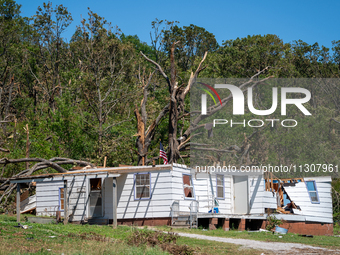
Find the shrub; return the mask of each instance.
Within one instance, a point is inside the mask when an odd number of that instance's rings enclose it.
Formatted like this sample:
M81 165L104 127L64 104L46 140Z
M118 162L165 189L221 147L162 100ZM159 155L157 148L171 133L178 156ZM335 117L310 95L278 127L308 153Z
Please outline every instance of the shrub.
M282 220L277 219L274 215L269 215L267 218L267 224L266 229L270 231L271 230L275 228L275 226L282 224Z

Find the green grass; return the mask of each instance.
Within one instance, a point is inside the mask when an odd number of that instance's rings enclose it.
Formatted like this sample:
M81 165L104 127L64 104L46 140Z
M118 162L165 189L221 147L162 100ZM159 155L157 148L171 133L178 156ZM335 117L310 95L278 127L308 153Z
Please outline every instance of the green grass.
M298 234L288 233L284 235L273 234L272 232L257 232L239 231L235 230L225 231L221 228L214 230L212 230L176 228L171 231L177 232L181 232L197 234L220 237L234 238L249 239L263 241L277 242L298 243L327 248L334 249L340 249L340 237L332 236L313 236L313 238L299 236ZM334 230L334 235L340 235L340 227L335 225ZM157 227L158 229L165 231L170 231L171 227L167 226ZM280 235L283 238L279 238Z
M28 229L14 228L17 225L15 217L0 215L0 245L1 247L0 254L77 254L165 254L160 249L147 247L136 247L127 245L125 241L132 229L128 227L119 227L115 230L108 226L86 225L77 225L71 224L65 225L61 224L44 224L22 223L33 227ZM94 238L99 235L108 239L104 241L91 240L92 236ZM83 240L80 235L85 233L88 238ZM51 238L52 235L56 237Z
M63 224L46 224L28 223L22 222L23 225L27 225L33 227L28 229L16 228L17 225L15 216L0 215L0 254L82 254L168 254L156 246L154 247L143 245L137 247L130 244L129 239L137 228L125 226L120 226L115 229L110 226ZM177 245L187 245L195 249L195 254L231 254L240 253L240 246L232 244L186 238L180 236L177 240ZM242 254L261 254L263 251L242 248ZM24 221L24 215L20 218ZM148 230L137 230L140 231L150 231Z

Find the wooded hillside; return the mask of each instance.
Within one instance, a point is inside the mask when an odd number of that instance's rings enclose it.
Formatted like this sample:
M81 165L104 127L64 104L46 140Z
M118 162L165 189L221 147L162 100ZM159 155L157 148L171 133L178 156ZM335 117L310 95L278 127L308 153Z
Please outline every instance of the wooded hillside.
M310 45L298 39L290 43L283 42L277 35L256 35L226 41L219 46L214 35L203 28L193 25L181 27L175 22L155 19L150 28L152 39L150 43L141 42L137 35L127 35L90 10L74 32L71 40L67 41L62 35L72 21L72 17L65 6L47 3L37 9L37 13L32 17L22 17L19 6L12 0L0 0L0 143L2 158L6 157L10 159L30 157L37 158L49 158L60 157L88 161L101 166L106 156L108 166L133 165L151 162L159 156L159 139L163 143L171 162L189 162L188 145L181 142L179 138L189 139L185 132L190 126L190 103L187 88L191 73L200 77L217 78L245 78L264 79L268 77L285 78L340 78L340 40L334 40L332 50L316 44ZM274 134L271 129L262 129L248 151L250 160L255 159L260 163L305 162L319 157L313 148L320 145L324 154L330 155L334 163L339 163L340 101L340 91L338 87L323 87L310 93L320 93L316 101L308 102L315 112L316 124L318 116L327 122L327 128L323 125L314 125L307 135L311 137L310 146L306 147L303 140L295 139L303 134L282 130ZM22 163L3 168L0 178L12 176L27 168L28 164ZM239 148L243 146L244 134L236 130L228 133ZM258 89L257 95L263 107L270 105L270 99ZM322 140L313 140L313 134L322 134ZM254 131L247 128L246 135L251 135ZM144 137L142 145L148 146L146 150L141 149L141 141ZM176 131L169 136L169 126ZM169 117L177 120L169 125ZM303 154L299 149L305 146L306 150ZM176 100L170 100L173 95Z

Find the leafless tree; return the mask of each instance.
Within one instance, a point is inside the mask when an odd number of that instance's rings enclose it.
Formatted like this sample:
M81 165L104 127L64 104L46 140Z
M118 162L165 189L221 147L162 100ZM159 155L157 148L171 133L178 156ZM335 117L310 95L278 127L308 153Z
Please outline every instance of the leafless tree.
M143 86L144 95L141 106L141 116L137 107L135 111L138 124L138 134L137 147L140 159L138 164L142 164L148 162L146 156L151 142L154 136L155 130L162 118L167 114L169 114L169 119L168 136L169 134L168 157L169 163L176 162L183 157L180 152L187 150L190 145L190 141L192 136L192 132L205 126L205 124L200 124L200 122L218 111L226 105L232 99L231 95L223 99L222 100L222 105L211 106L208 110L207 115L199 115L191 122L189 127L185 130L178 130L178 126L179 120L190 116L191 113L186 113L184 109L185 107L185 98L188 94L196 80L200 72L205 69L204 62L207 56L207 51L204 55L195 72L192 72L190 77L187 83L179 85L177 81L174 53L177 42L173 42L170 52L170 77L166 74L158 63L149 58L141 52L141 54L148 62L152 63L165 80L168 86L170 99L168 104L161 110L158 116L146 130L146 125L147 114L145 110L145 106L147 102L147 88L149 85L152 75L144 87ZM243 91L247 90L248 87L254 87L268 79L273 77L269 76L263 79L257 79L260 75L267 71L270 67L267 67L250 77L248 81L238 87ZM248 137L245 136L245 143L241 146L234 145L229 147L228 151L235 151L242 154L242 158L249 158L249 151L250 147L249 140L254 134ZM196 149L200 149L200 146L196 145ZM207 150L216 150L214 147Z

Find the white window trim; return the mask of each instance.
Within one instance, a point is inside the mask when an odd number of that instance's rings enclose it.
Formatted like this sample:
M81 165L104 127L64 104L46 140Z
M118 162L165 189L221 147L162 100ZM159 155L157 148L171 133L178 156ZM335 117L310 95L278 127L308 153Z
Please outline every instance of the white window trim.
M317 188L316 181L314 180L308 180L310 181L305 181L306 188L310 198L311 203L314 204L320 204L320 200ZM311 191L308 189L307 182L312 182L314 183L315 191ZM316 196L318 201L312 201L311 193L316 193Z
M195 188L194 187L192 176L191 174L184 174L183 172L182 177L182 181L183 189L184 199L187 200L196 200ZM193 193L193 197L186 197L185 194L184 188L185 189L183 177L184 175L189 176L191 184L191 186L187 186L185 187L192 188Z
M225 199L225 180L224 175L218 174L216 176L216 199L223 200ZM223 189L223 195L222 197L218 197L218 187L222 187ZM218 176L221 176L222 178L222 185L218 185Z
M141 173L135 173L134 176L134 200L147 200L151 199L152 195L151 188L151 173L149 172L145 172ZM149 197L142 197L140 198L136 197L137 191L136 177L137 175L141 175L142 174L149 174L149 185L138 185L138 187L147 186L149 186Z

